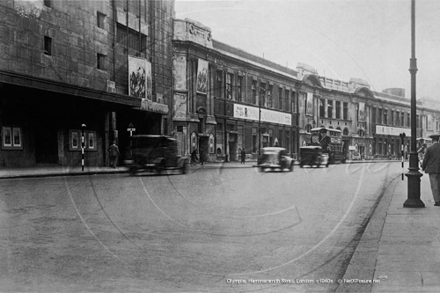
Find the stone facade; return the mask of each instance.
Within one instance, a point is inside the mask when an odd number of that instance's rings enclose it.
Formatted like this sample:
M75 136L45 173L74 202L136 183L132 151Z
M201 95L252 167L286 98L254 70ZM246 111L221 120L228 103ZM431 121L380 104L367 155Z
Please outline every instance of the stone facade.
M148 1L144 0L114 1L107 0L103 1L42 1L9 0L0 2L0 99L0 128L2 132L2 143L0 151L0 166L32 166L41 164L78 165L81 161L81 140L84 134L85 161L87 165L100 166L108 164L108 147L113 140L117 140L123 154L129 143L128 125L132 124L139 134L156 134L167 133L170 127L168 122L169 106L172 96L172 26L174 14L174 1ZM138 92L149 94L140 97L132 93L138 90L129 77L129 63L136 58L146 65L148 83L143 83L146 90Z

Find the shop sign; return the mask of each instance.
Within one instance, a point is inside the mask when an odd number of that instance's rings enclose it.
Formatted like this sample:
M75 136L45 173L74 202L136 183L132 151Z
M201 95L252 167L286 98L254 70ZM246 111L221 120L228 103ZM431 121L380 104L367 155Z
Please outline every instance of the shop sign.
M236 118L247 119L249 120L267 122L281 124L291 126L292 122L292 115L290 114L269 110L261 109L261 120L259 114L259 107L254 107L237 104L234 104L234 110L233 117Z
M401 132L402 133L406 133L404 134L408 137L412 136L411 135L411 129L407 128L394 127L382 126L376 125L376 134L381 135L392 135L399 136Z
M168 105L163 104L154 102L144 99L143 99L141 103L141 109L147 111L162 114L168 114Z

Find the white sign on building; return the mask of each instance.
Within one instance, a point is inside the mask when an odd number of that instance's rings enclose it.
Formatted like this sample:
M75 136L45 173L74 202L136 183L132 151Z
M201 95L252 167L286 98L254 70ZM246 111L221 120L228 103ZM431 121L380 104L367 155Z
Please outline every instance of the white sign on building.
M399 136L401 133L405 133L406 137L411 137L411 129L407 128L393 127L386 126L382 126L376 125L376 134L385 135L390 135Z
M259 118L259 108L257 107L245 106L247 105L234 104L234 118L248 119L249 120L267 122L280 124L287 125L292 125L292 115L290 114L269 110L265 109L261 109L261 121Z

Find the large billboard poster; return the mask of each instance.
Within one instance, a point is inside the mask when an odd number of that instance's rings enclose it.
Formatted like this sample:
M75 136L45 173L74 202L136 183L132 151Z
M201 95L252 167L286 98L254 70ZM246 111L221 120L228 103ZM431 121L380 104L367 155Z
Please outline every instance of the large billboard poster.
M308 92L306 98L306 115L313 115L313 94Z
M145 99L152 100L152 82L151 63L146 60L147 59L137 57L129 56L128 66L129 80L129 96L137 97Z
M202 59L198 59L198 63L197 80L197 92L206 94L208 81L208 61Z
M187 105L186 96L185 94L175 93L174 96L174 119L184 119L186 118L187 110Z
M173 57L173 65L174 85L176 90L182 90L182 91L187 89L186 84L186 57L184 56L179 55Z
M359 114L358 121L360 122L364 122L366 121L365 104L366 103L360 102L359 103Z

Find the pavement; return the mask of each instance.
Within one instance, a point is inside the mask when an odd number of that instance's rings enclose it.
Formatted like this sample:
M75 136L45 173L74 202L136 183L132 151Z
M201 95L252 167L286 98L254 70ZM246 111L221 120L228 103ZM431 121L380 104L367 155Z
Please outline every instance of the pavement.
M336 292L440 292L440 207L435 207L430 188L429 178L425 173L421 178L421 199L426 206L422 208L404 208L403 205L408 197L407 179L402 180L400 175L395 177L388 186L383 189L369 220L365 227L358 244L352 256L342 279L338 280L339 286ZM0 179L51 176L63 176L122 173L129 171L124 166L116 169L108 167L80 167L51 167L13 168L0 168ZM247 162L243 165L238 162L229 162L227 163L207 163L190 167L191 169L210 168L252 168L256 162ZM352 161L346 163L365 163L374 161Z
M420 185L420 198L424 204L425 208L404 208L403 205L408 197L408 182L406 176L404 182L399 175L383 191L379 202L369 221L353 255L343 278L336 292L440 292L440 207L434 206L434 202L430 187L428 174L422 174Z

